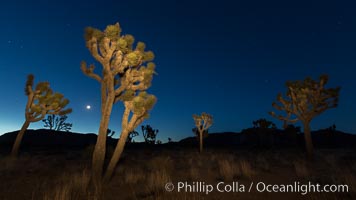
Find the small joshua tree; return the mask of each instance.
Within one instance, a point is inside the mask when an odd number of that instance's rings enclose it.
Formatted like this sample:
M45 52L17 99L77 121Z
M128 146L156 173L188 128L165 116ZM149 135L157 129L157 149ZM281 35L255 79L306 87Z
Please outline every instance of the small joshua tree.
M211 125L212 125L213 121L213 117L209 114L203 112L201 115L202 116L196 115L194 113L193 117L196 126L199 133L199 137L200 151L201 153L203 150L203 134L205 130L206 132Z
M156 101L156 97L145 92L151 85L152 78L154 73L155 65L152 61L155 55L150 51L145 51L145 44L139 41L134 48L134 37L131 35L122 35L119 23L114 25L110 25L103 31L90 27L85 30L85 37L86 45L92 55L102 66L101 74L96 73L94 64L87 66L86 62L82 62L81 69L84 74L98 81L101 85L101 118L97 141L94 149L92 163L92 172L94 183L100 183L103 173L103 167L106 150L106 132L114 103L121 101L125 107L122 119L120 140L119 140L109 164L104 178L108 180L111 176L121 155L129 133L135 129L145 119L149 117L148 113L153 107Z
M273 112L270 112L271 115L283 121L287 121L293 123L297 122L299 119L303 123L304 129L304 134L306 145L308 159L313 159L313 147L310 130L310 123L314 117L318 116L323 112L328 109L337 107L340 87L333 88L327 89L324 87L328 80L328 75L321 75L318 81L313 80L309 77L302 81L292 81L286 83L288 90L287 90L286 98L283 98L281 93L276 97L280 104L274 103L271 105L276 109L280 111L284 111L288 114L286 116L278 115ZM297 116L293 119L291 119L291 115Z
M269 129L276 129L276 125L274 123L263 118L260 119L255 121L253 121L253 124L254 128Z
M43 123L44 121L44 127L50 129L48 130L65 131L70 131L72 127L72 123L67 123L66 121L68 117L67 115L59 116L58 116L54 114L50 114L52 115L47 115L47 118L42 120Z
M130 132L127 138L127 142L130 143L134 142L133 138L139 135L140 134L136 131L134 130Z
M12 149L11 155L15 158L18 154L20 145L23 137L26 130L29 126L31 122L37 122L43 119L48 114L54 114L63 115L71 113L72 109L64 109L69 102L69 100L65 99L63 95L59 93L55 93L51 90L48 82L41 82L37 84L35 88L33 88L34 76L31 74L29 74L27 80L25 87L25 93L28 98L25 110L25 121L21 129L17 135L15 142Z
M156 140L156 137L159 131L158 129L154 129L149 125L145 125L147 126L141 126L142 131L143 135L144 138L146 143L153 144L155 144Z

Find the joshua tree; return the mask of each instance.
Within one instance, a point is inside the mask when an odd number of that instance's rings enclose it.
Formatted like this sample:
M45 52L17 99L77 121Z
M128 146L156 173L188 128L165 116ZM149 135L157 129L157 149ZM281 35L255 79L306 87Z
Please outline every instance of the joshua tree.
M195 134L198 141L199 143L200 139L200 133L198 128L196 127L195 126L192 130L193 133ZM208 130L204 130L203 133L203 139L207 137L208 137Z
M134 48L134 37L131 35L121 35L121 29L118 23L114 25L108 25L104 31L89 27L85 31L85 37L86 45L92 55L102 66L101 74L100 75L94 71L95 67L93 64L89 66L82 61L81 68L84 74L98 81L101 85L101 117L97 140L93 154L92 166L94 183L101 181L106 150L106 131L108 127L113 105L119 101L123 102L125 108L122 119L122 124L121 135L105 175L106 179L110 178L115 167L121 155L129 133L135 129L144 119L148 118L148 111L153 108L156 101L155 96L147 94L145 91L150 87L153 76L155 67L154 63L148 62L154 59L154 54L150 51L145 51L145 44L139 41Z
M253 124L254 128L270 129L276 129L276 125L274 123L263 118L260 119L255 121L253 121Z
M147 126L141 126L142 131L143 135L144 138L146 143L153 144L155 144L156 140L156 137L159 131L158 129L154 129L149 125L145 125Z
M138 132L133 130L133 131L130 132L127 138L127 142L130 143L134 142L133 141L133 138L139 135L139 133Z
M37 122L43 119L48 114L53 114L64 115L69 113L73 110L69 109L64 109L69 102L69 100L65 99L63 95L59 93L55 93L51 90L48 82L41 82L37 84L35 88L33 88L34 76L31 74L29 74L27 80L25 87L25 93L28 98L25 110L25 121L21 129L17 135L15 142L12 149L11 155L15 158L18 154L19 148L23 137L26 130L31 122Z
M67 123L66 121L68 117L67 115L59 116L58 116L54 114L50 114L52 115L47 115L47 118L42 120L43 123L44 121L44 126L45 128L49 128L50 130L63 131L70 131L72 127L72 123Z
M337 107L340 87L332 88L328 89L324 88L328 81L328 75L321 75L318 81L313 80L309 77L302 81L294 81L286 83L288 90L287 90L286 98L283 98L281 93L276 97L280 104L274 103L272 104L274 108L280 111L284 111L288 114L286 116L278 115L277 116L274 112L270 112L271 115L283 121L287 121L293 123L297 122L299 119L303 123L304 129L304 135L306 143L307 155L309 159L313 159L313 147L310 130L310 123L312 119L323 112L328 109ZM292 114L295 115L295 119L291 119Z
M196 126L199 133L199 137L200 151L201 153L203 150L203 134L205 130L206 132L211 125L212 125L213 121L213 117L209 114L203 112L201 115L202 116L196 115L194 113L193 117Z

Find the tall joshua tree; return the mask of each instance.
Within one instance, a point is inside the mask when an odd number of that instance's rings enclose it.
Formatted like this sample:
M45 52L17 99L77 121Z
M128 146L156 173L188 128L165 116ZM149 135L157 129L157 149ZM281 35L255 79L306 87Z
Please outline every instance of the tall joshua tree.
M12 149L11 155L15 158L18 154L20 145L23 137L26 130L29 126L31 122L37 122L43 119L48 114L52 114L65 115L71 113L72 109L64 109L69 102L69 100L65 99L63 95L59 93L55 93L51 90L48 82L41 82L37 84L35 88L33 88L34 76L30 74L27 79L25 87L25 93L28 98L25 110L25 121L21 129L17 135L15 142Z
M212 125L213 121L213 117L211 115L204 112L200 115L202 116L196 115L194 113L193 118L195 122L196 127L199 133L199 138L200 152L204 151L203 150L203 136L204 132L207 132L208 128Z
M148 111L153 108L156 101L156 97L144 91L150 87L155 67L153 62L154 54L150 51L145 51L145 44L139 41L134 48L134 37L131 35L122 35L120 26L117 22L115 25L110 25L103 31L90 27L85 30L85 37L86 45L92 55L102 66L101 75L94 71L95 67L93 64L89 66L83 61L81 67L84 74L98 81L101 85L101 117L97 140L94 151L92 163L93 177L94 181L101 180L103 173L103 167L106 150L106 132L108 127L113 105L119 101L123 102L125 108L122 120L122 130L121 135L111 160L105 177L111 177L113 170L116 165L123 150L128 134L136 128L144 119L148 117Z
M286 116L278 115L273 112L270 112L271 115L285 122L289 122L294 123L300 120L304 127L304 134L306 145L307 155L309 159L313 159L313 147L311 135L310 123L314 117L318 116L323 112L328 109L337 107L340 87L326 89L325 86L328 81L328 75L321 75L318 81L313 80L309 77L301 81L288 81L286 85L288 89L286 94L286 98L283 98L281 93L277 97L278 103L273 102L272 106L276 109L280 111L284 111L288 114ZM292 115L296 115L294 119L290 119Z

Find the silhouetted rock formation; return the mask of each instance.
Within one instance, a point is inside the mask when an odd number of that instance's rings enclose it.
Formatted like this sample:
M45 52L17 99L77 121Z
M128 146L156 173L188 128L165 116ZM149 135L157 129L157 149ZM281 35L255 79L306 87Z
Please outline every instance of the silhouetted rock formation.
M303 133L292 133L285 130L273 129L262 130L264 129L249 128L244 130L240 133L234 132L212 133L204 141L208 149L213 148L288 148L299 147L304 148L304 138ZM38 130L27 130L23 142L22 148L26 150L31 150L42 149L46 150L55 149L81 149L95 144L97 135L93 133L84 134L44 129L40 129ZM312 134L313 141L315 141L315 146L319 148L349 148L356 147L356 134L350 134L335 130L323 129L324 130L313 131ZM173 142L160 145L148 145L143 142L139 143L128 143L128 148L159 148L157 149L174 147L175 148L189 147L194 148L199 144L196 137L188 137L177 142ZM18 131L14 131L0 136L0 150L3 152L9 152L15 140ZM112 138L108 138L107 141L108 146L116 147L117 139Z
M93 133L85 134L75 133L63 131L57 131L45 129L41 129L37 130L26 130L26 134L24 136L22 143L21 148L25 148L28 149L41 147L42 148L80 148L95 144L96 142L97 135ZM0 136L0 146L2 149L6 149L10 148L13 144L17 135L18 131L13 131L15 132L10 132ZM107 142L112 145L115 143L116 144L117 139L109 138Z

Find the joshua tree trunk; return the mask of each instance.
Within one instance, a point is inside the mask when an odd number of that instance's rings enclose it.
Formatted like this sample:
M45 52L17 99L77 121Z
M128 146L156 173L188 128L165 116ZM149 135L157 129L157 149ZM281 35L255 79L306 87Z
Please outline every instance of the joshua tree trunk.
M19 150L20 145L23 137L26 130L29 126L30 122L27 120L26 120L23 125L21 129L18 133L14 144L12 149L11 156L13 157L17 157Z
M116 166L120 158L124 148L129 133L128 129L125 129L121 134L118 143L115 148L114 153L111 159L105 174L104 179L105 182L108 182L112 176Z
M112 97L108 97L106 102L105 109L103 112L100 123L99 131L97 140L93 154L92 165L92 173L93 177L92 177L95 182L95 183L99 183L101 180L103 172L103 168L105 157L106 149L106 145L107 131L112 110L114 98Z
M200 132L200 154L203 150L203 130L198 132Z
M313 147L311 135L310 126L310 122L305 122L303 123L304 127L304 134L306 147L307 153L307 158L310 160L314 159L313 158Z

